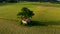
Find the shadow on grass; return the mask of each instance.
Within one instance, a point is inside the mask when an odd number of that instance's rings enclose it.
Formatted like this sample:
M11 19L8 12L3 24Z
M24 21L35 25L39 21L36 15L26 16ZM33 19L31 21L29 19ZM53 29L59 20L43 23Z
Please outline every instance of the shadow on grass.
M50 25L60 25L60 21L48 21L50 22L45 22L45 24Z
M45 22L35 21L31 21L31 24L29 25L34 26L43 26L54 25L60 25L60 21L56 21L58 22L54 21Z
M37 21L31 21L31 24L29 25L34 26L49 26L41 22Z
M35 21L31 21L31 23L29 24L24 24L22 25L29 26L49 26L52 25L50 26L55 25L60 25L60 21L51 21L45 22ZM19 21L19 23L20 23L20 22Z

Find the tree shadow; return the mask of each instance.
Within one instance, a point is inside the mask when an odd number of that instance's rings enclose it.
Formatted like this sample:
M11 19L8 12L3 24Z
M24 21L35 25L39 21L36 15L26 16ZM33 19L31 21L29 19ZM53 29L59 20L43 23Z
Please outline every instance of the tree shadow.
M47 26L56 25L60 25L60 21L51 21L45 22L35 21L31 21L31 23L29 24L25 24L25 26Z
M54 25L60 25L60 21L51 21L45 22L35 21L31 21L30 26L43 26Z
M49 26L41 22L37 21L31 21L30 26Z
M60 21L48 21L50 22L46 22L45 24L50 25L60 25Z

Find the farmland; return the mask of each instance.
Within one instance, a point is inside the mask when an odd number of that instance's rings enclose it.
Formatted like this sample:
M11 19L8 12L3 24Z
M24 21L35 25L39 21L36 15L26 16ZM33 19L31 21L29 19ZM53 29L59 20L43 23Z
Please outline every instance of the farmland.
M0 5L0 34L55 34L53 33L57 34L58 33L59 34L60 33L59 29L60 31L60 4L44 3L36 2L23 2L19 3L12 3L14 4L9 3L5 5L6 4ZM36 23L40 22L38 23L46 24L48 26L44 26L38 25L37 27L37 25L30 27L19 25L17 17L17 13L20 12L23 7L26 7L33 11L35 14L32 18L33 21L36 21Z

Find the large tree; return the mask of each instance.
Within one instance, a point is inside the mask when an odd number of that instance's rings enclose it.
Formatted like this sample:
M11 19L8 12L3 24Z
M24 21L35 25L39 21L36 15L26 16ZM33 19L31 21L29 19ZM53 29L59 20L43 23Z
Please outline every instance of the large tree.
M32 11L25 7L24 7L20 10L22 11L18 13L17 16L20 16L22 20L27 19L31 18L34 14L33 11ZM23 19L23 18L24 18L25 19Z

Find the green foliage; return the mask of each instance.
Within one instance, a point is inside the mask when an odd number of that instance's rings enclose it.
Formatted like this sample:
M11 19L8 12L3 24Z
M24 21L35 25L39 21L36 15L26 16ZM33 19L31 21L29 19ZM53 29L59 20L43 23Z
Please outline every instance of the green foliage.
M34 14L32 10L31 12L28 8L24 7L20 10L22 11L17 14L17 15L22 17L27 18L32 17Z

